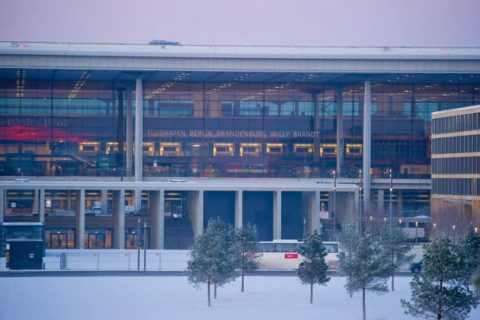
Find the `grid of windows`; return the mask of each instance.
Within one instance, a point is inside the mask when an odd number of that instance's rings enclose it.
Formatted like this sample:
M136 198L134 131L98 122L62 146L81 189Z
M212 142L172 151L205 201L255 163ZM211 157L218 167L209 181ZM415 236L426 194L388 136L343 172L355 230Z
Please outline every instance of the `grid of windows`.
M449 117L440 118L433 120L433 128L432 133L437 134L455 132L460 132L474 130L478 130L480 127L480 113L469 113L471 114L466 114Z
M432 139L432 153L437 154L462 153L476 152L480 152L480 135L469 135L467 136L448 137L442 138L438 138Z
M480 157L460 157L456 158L446 158L432 159L432 174L480 174Z
M480 196L480 179L432 179L432 194L454 195L467 196Z
M436 138L435 135L432 140L432 153L434 156L432 162L432 174L442 175L443 174L456 174L471 175L471 178L432 178L432 194L454 195L475 196L480 195L480 180L474 175L480 174L480 156L476 153L480 152L480 134L474 132L480 129L480 107L478 112L474 112L469 108L466 114L461 114L433 119L433 130L435 134L471 131L472 134L461 136ZM457 153L462 153L462 157L454 157ZM442 158L434 157L438 154L443 154Z

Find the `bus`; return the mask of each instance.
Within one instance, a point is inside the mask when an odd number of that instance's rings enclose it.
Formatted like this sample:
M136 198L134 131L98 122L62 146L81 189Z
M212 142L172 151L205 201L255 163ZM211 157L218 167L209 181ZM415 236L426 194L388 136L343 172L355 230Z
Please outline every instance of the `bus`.
M259 242L258 250L259 256L259 269L282 270L296 270L303 261L303 257L298 252L299 245L303 243L302 241L294 240L275 240L271 241L263 241ZM332 270L337 269L339 261L339 242L323 242L325 248L327 253L325 260L329 269Z

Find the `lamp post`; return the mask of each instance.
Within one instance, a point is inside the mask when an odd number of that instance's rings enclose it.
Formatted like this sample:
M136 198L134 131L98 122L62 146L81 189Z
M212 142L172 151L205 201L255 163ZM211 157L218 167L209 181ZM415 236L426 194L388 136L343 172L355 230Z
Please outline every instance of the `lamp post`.
M415 243L418 244L418 226L419 222L417 220L415 223Z
M391 232L392 226L392 220L393 222L392 215L392 202L393 184L392 174L392 170L390 167L389 171L390 185L389 191L390 189L389 206L389 220L390 218L389 224L389 228Z
M385 226L387 222L388 218L387 220L387 217L384 217L383 220L382 235L385 229ZM391 230L391 228L388 229Z
M140 249L141 245L140 238L141 233L140 232L141 220L142 219L138 218L137 227L137 271L140 271Z
M456 237L456 233L455 235L456 229L456 225L454 224L453 223L452 228L453 239L452 241L453 245L455 245Z
M359 233L362 234L363 215L363 198L362 194L363 186L362 173L362 169L359 169L359 212Z
M333 222L333 240L336 240L336 181L336 172L337 171L333 170L333 177L334 179L333 184L333 210L332 214Z
M433 229L432 236L434 239L436 234L436 229L437 225L438 224L434 223L432 225Z
M147 223L148 222L144 221L144 233L143 238L144 256L144 272L146 272L147 250L147 241L146 243L147 235Z

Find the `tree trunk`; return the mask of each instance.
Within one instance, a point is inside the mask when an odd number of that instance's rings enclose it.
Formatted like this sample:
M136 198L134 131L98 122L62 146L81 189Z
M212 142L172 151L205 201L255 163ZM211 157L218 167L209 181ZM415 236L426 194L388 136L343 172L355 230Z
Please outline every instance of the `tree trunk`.
M437 320L441 320L442 318L442 314L440 313L438 314L437 315Z
M314 303L313 302L313 282L311 282L310 285L310 304Z
M207 283L208 291L207 289L208 295L208 307L212 306L211 305L211 301L210 288L210 281L209 279Z
M244 292L244 273L245 273L244 269L242 269L241 280L241 292Z
M392 253L392 262L391 260L393 268L392 269L392 274L391 287L392 293L394 290L394 284L395 268L395 257Z
M214 299L217 299L217 283L214 283Z
M393 293L394 290L394 271L392 272L391 283L391 289Z
M362 289L362 304L363 316L363 320L366 320L366 310L365 295L365 291L366 291L365 287L363 288Z

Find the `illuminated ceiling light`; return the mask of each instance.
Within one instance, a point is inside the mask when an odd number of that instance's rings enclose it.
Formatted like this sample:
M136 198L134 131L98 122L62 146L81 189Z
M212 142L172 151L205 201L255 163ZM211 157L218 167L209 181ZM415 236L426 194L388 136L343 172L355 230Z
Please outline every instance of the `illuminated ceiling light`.
M75 84L72 90L71 90L67 96L68 99L74 99L86 83L88 79L90 76L90 72L88 71L83 71L79 79Z
M17 75L16 84L16 96L20 98L24 97L25 86L26 80L26 70L17 70L16 77Z

